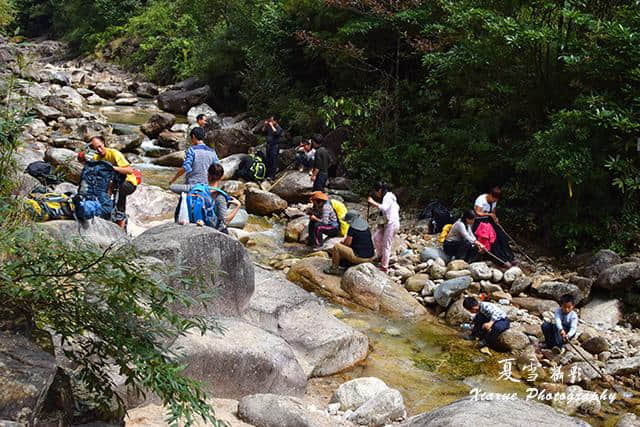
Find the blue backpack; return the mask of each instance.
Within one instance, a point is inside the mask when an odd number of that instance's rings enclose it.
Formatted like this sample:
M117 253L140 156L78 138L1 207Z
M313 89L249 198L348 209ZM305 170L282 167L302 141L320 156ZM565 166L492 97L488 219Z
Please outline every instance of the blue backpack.
M211 190L216 191L222 194L228 203L230 199L227 193L220 189L201 184L194 184L187 194L187 205L189 213L189 223L196 223L201 220L208 227L219 228L220 220L216 215L215 210L215 203L213 198L211 195Z
M74 198L75 215L78 219L87 220L97 216L107 219L111 219L111 215L114 208L114 203L112 198L109 194L109 187L116 178L117 174L114 170L111 164L105 161L87 161L83 169L77 195Z

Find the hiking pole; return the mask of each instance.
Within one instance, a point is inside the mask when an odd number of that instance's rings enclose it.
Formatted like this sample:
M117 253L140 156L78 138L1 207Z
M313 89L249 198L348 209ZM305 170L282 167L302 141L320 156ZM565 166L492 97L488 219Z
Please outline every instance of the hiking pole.
M502 226L501 224L497 223L496 224L508 238L508 239L512 241L516 247L525 257L530 263L535 265L536 263L535 262L524 250L506 231Z
M503 265L504 265L507 263L489 251L486 251L487 254L491 257L499 262Z

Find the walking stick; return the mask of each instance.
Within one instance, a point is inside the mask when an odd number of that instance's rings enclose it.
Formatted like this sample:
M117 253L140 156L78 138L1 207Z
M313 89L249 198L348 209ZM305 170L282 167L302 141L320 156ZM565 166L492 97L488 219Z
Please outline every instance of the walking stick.
M521 252L530 263L535 265L536 263L535 262L524 250L506 231L502 226L501 224L497 223L496 224L508 238L508 239L512 241L517 249Z
M506 263L506 262L495 255L489 251L486 251L487 254L491 257L499 262L503 265L507 264Z

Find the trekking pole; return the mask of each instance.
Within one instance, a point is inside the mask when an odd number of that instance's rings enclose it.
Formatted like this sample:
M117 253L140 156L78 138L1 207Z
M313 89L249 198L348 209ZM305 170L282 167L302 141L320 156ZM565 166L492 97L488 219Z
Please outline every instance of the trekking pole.
M535 262L524 250L506 231L502 226L501 224L497 223L496 224L508 238L508 239L512 241L516 247L525 257L530 263L535 265L536 263Z
M504 265L507 263L489 251L486 251L487 254L491 257L499 262L503 265Z

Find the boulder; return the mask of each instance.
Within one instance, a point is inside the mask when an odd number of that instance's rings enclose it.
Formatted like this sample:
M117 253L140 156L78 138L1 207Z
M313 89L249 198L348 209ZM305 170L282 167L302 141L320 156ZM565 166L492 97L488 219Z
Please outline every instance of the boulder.
M244 209L240 208L237 212L232 221L228 223L228 227L231 228L241 229L244 228L248 221L249 217L249 216L248 212Z
M206 85L192 90L169 90L157 96L158 105L162 110L176 114L184 115L188 113L189 109L194 106L203 103L208 97L210 93L210 88Z
M608 361L604 370L604 372L610 375L626 375L633 374L637 375L640 369L640 356L635 356L633 357L627 357L620 359L613 359Z
M69 86L71 83L71 79L69 74L65 72L59 70L53 69L45 69L41 71L40 75L43 82L45 81L54 84L62 86Z
M321 257L310 257L301 260L293 265L287 274L287 279L308 291L327 298L341 305L353 305L354 303L349 293L341 288L341 277L326 274L322 271L331 265L331 260Z
M45 153L44 160L57 167L57 171L61 173L65 180L77 184L80 182L80 178L83 168L82 164L77 161L77 154L72 150L61 148L53 148L49 147Z
M91 95L87 98L87 103L90 105L104 105L108 102L105 99L95 94Z
M496 268L493 268L492 271L492 276L491 281L495 283L500 283L503 279L503 272L500 270Z
M333 419L321 410L309 410L301 399L289 396L282 396L271 394L258 394L243 397L238 404L238 417L251 425L263 427L330 427L346 425L346 423Z
M491 268L484 262L477 262L469 265L468 269L471 273L471 275L475 281L486 280L491 280L493 276L493 272Z
M432 296L437 286L434 281L430 280L429 280L427 281L426 281L424 286L420 294L421 294L422 297L428 296Z
M92 90L98 95L104 98L115 98L119 94L124 91L124 87L118 83L108 82L99 82Z
M158 135L157 139L156 144L162 147L169 148L176 150L185 149L185 138L183 133L179 132L173 132L169 130L164 130Z
M178 338L172 347L186 367L182 374L201 382L206 390L214 397L237 398L256 393L270 393L299 396L304 394L307 378L297 361L291 348L283 339L238 319L223 319L218 322L224 329L223 333L210 331L203 335L194 331Z
M12 194L23 196L28 196L35 188L43 186L37 179L26 173L21 172L17 172L13 180L16 186Z
M394 389L388 389L378 393L372 398L367 401L347 417L348 420L360 425L377 427L386 425L391 422L405 417L406 413L403 398L399 391Z
M436 280L440 279L444 279L445 275L447 274L447 270L446 266L443 265L444 263L445 262L438 258L438 262L434 262L430 269L429 268L429 273L431 278Z
M590 258L587 265L578 269L578 273L586 277L597 278L600 273L608 268L621 263L621 257L616 253L608 249L604 249L599 251Z
M415 416L402 423L399 427L475 427L483 425L490 425L494 427L505 427L534 425L533 420L540 421L540 425L562 427L589 427L590 425L582 420L570 417L559 412L547 405L533 401L529 401L518 398L512 400L502 399L483 400L479 398L467 397L435 410Z
M552 401L552 406L570 415L573 415L577 413L591 415L597 415L601 409L600 395L596 392L583 390L580 386L572 385L566 388L565 393L569 396L575 397L575 399L556 399Z
M54 120L63 115L62 112L57 109L47 105L43 104L36 104L32 107L37 116L46 121Z
M422 250L420 254L420 262L426 262L430 260L435 260L439 258L443 260L445 263L449 262L451 258L440 248L427 247Z
M119 97L119 98L115 100L115 105L126 106L130 106L135 105L138 101L139 100L135 97Z
M247 155L243 154L235 154L237 155L232 155L224 158L220 160L220 164L223 166L224 170L223 180L233 179L239 168L242 159Z
M37 227L56 239L69 243L76 242L81 245L92 244L104 249L112 245L121 246L128 243L127 234L116 223L99 218L94 218L83 224L72 220L57 220L44 222L35 224Z
M635 285L637 287L640 280L640 263L636 262L628 262L612 266L604 270L599 274L596 282L596 286L608 290L623 290L631 287Z
M552 299L559 302L562 296L566 294L571 294L575 299L577 305L589 295L584 295L578 287L572 284L561 282L543 282L533 288L538 296L545 298Z
M446 313L445 319L447 323L452 326L459 326L465 323L471 323L474 315L467 310L463 306L463 298L458 298L454 303L449 306Z
M44 85L37 83L33 82L23 89L23 93L29 97L39 100L51 95L51 93L48 87Z
M507 284L511 284L519 277L523 276L524 273L522 271L519 267L511 267L503 273L503 281Z
M511 352L524 349L526 347L530 344L529 338L522 332L513 329L509 329L499 335L498 339L498 343L502 350L507 352Z
M213 299L207 302L207 306L194 305L190 307L175 307L175 310L184 315L220 314L230 316L238 316L244 312L254 291L254 276L253 263L241 243L229 236L209 227L199 227L194 224L182 225L172 223L150 228L132 242L139 255L146 255L160 259L167 265L179 266L186 269L186 273L197 273L196 280L206 287L208 293L215 293ZM201 293L197 288L189 291L196 297Z
M45 135L48 129L47 124L43 120L39 119L33 119L24 127L32 136L36 138L42 135Z
M250 189L246 192L245 199L246 208L249 213L263 216L284 211L288 205L286 201L281 198L276 194L262 190Z
M253 134L245 130L232 128L226 128L207 132L205 142L209 146L214 147L219 157L224 158L233 154L244 154L248 153L249 148L254 147L258 142L257 137Z
M127 211L130 218L141 224L155 221L159 221L173 218L174 214L179 198L177 194L163 189L159 187L143 184L139 184L134 193L127 197Z
M121 152L125 153L129 153L138 149L142 142L142 135L128 134L130 135L114 135L109 138L107 144L109 148L113 148Z
M182 81L176 83L169 88L171 90L191 90L199 88L205 85L206 83L196 76L192 76Z
M527 276L521 276L514 281L511 285L510 292L513 296L516 296L523 292L526 292L529 287L530 287L532 283L532 279Z
M190 108L187 114L188 123L192 124L196 123L196 119L199 114L205 114L208 119L217 119L217 113L208 105L203 103L203 104L198 105Z
M181 167L183 165L185 158L185 151L175 151L177 152L170 153L154 159L152 161L153 164L161 166L177 167Z
M467 276L471 276L471 272L469 270L463 269L465 270L451 270L446 272L445 274L445 278L448 279L453 279Z
M457 278L451 279L444 282L435 289L434 294L436 301L439 305L446 308L465 290L471 285L472 279L469 275Z
M65 86L56 92L56 95L61 97L65 99L77 107L82 108L86 99L73 88L69 86Z
M150 404L143 406L139 406L128 411L124 419L126 427L171 427L167 422L170 414L168 408L155 404ZM254 427L251 425L243 422L237 417L238 401L233 399L208 399L206 403L215 409L216 419L226 421L230 427ZM82 427L114 427L113 425L100 423L83 424ZM208 427L208 424L203 423L197 416L193 425L195 427Z
M390 389L382 380L375 377L361 377L346 382L340 385L331 398L330 403L339 403L341 411L355 410L379 393Z
M460 259L456 259L451 261L450 261L447 266L447 270L450 271L457 271L468 270L469 268L469 264L465 261Z
M112 134L112 128L107 124L93 120L89 120L82 118L70 118L72 119L66 119L59 127L60 132L72 138L83 141L88 141L95 136L101 136L107 140Z
M309 216L303 216L294 219L288 223L285 229L285 235L284 237L286 242L300 242L305 230L308 229L309 220Z
M163 130L171 128L175 122L176 118L173 114L163 112L152 115L140 128L142 132L146 135L151 138L156 138Z
M580 319L598 329L612 329L621 321L623 316L622 311L622 304L618 299L605 300L596 298L583 307L580 312Z
M536 298L532 297L517 297L512 299L511 303L515 306L525 309L533 314L540 315L547 311L555 312L559 305L556 301Z
M605 338L601 336L593 336L585 341L582 345L583 348L590 353L596 355L609 350L609 344Z
M348 178L344 177L337 177L329 179L327 186L332 189L339 190L349 190L353 188L353 183Z
M349 268L342 277L341 286L351 297L357 303L370 309L393 316L410 317L415 317L427 314L426 310L405 288L391 280L387 275L370 263L366 263Z
M143 98L153 98L158 95L159 92L157 87L153 84L148 82L137 82L132 85L131 90L135 91L136 95Z
M293 349L302 368L309 377L329 375L343 371L363 361L368 353L368 338L328 313L318 298L290 282L280 272L271 272L261 268L256 268L256 289L244 317L248 322L283 338Z
M307 203L312 191L313 183L310 179L308 173L296 171L288 171L280 178L277 181L270 191L278 195L289 203Z
M405 287L408 291L413 292L421 292L425 286L430 280L429 274L416 274L411 276L407 279L405 283Z
M627 413L620 417L618 421L615 425L615 427L640 427L640 420L636 414L631 413Z
M230 195L239 199L244 199L246 188L246 184L241 181L232 180L227 181L223 181L221 187L226 193Z

